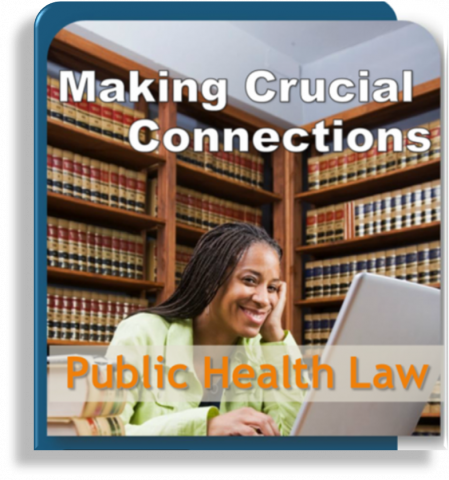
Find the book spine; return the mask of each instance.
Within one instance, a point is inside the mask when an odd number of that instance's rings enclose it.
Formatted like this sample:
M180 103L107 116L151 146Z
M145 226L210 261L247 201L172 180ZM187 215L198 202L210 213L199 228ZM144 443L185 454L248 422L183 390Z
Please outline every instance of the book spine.
M50 93L51 97L50 106L50 116L55 119L63 121L63 107L60 101L60 85L59 80L54 78L50 78Z
M51 192L52 190L53 192L53 147L48 145L47 146L47 190Z
M63 108L63 122L71 125L76 126L76 108L77 110L76 104L74 101L70 90L69 89L68 96L68 101L62 104Z
M101 134L102 132L102 106L99 99L94 102L88 102L89 124L89 130L94 133Z
M79 271L79 246L78 223L76 222L70 221L68 225L68 269Z
M53 186L53 192L61 194L63 191L63 175L62 154L62 150L57 148L53 148L52 168Z
M136 181L137 175L135 171L128 170L126 177L126 206L127 210L131 211L135 211L136 207L136 192L137 186Z
M109 164L102 162L100 164L100 203L104 205L109 205Z
M147 184L147 178L146 173L142 172L138 172L136 179L136 206L135 210L139 213L145 213L146 198Z
M94 203L100 203L101 197L101 162L94 160L90 160L90 191L91 195L89 200Z
M58 267L60 263L59 260L59 243L58 220L53 217L47 217L47 265L51 267Z
M119 167L115 165L111 164L109 167L109 206L115 208L119 208Z
M64 150L62 153L62 192L64 195L73 196L74 188L74 179L73 175L74 169L74 155L72 152Z
M73 196L79 199L83 199L82 181L83 179L83 157L78 154L74 154L73 159Z
M140 280L143 279L143 275L144 253L144 244L143 239L140 235L135 235L134 238L135 238L136 248L136 254L135 258L136 258L135 278Z
M127 242L127 265L126 276L131 279L136 277L136 241L134 235L128 234L126 238Z
M114 276L120 276L120 240L119 236L120 236L119 232L112 230L111 253L111 274Z
M83 95L83 98L81 102L77 103L76 114L76 125L77 127L85 129L85 130L89 130L89 108L86 95Z
M128 172L125 168L121 167L119 167L119 185L118 190L119 200L119 204L120 208L126 209L127 207L127 199L126 197L127 193L126 189L127 181L127 176Z

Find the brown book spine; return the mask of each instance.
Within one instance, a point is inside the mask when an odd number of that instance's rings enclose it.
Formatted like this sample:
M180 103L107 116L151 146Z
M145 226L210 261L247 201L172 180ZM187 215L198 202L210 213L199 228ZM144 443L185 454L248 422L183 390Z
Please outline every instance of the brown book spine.
M57 148L53 148L52 170L53 172L53 192L61 194L63 191L63 173L62 154L62 150Z
M78 223L70 220L68 228L68 265L71 270L79 270L79 246Z
M112 120L113 118L113 139L120 142L124 142L124 135L123 112L123 106L117 103L113 103L112 107L113 113Z
M96 203L100 203L101 197L101 163L97 160L91 160L90 165L90 192L91 194L90 201Z
M129 130L134 121L134 113L133 109L124 106L123 111L123 122L124 130L123 134L124 140L125 143L129 143Z
M58 219L58 224L57 228L58 236L58 267L63 268L69 268L68 253L68 232L69 222L66 220Z
M119 167L115 165L111 164L109 167L109 206L115 208L119 208Z
M119 260L120 258L119 267L119 276L125 278L123 277L127 277L128 263L128 249L127 234L123 232L119 232Z
M81 300L81 295L79 291L72 291L71 304L70 321L68 331L68 339L74 341L79 340L80 334L80 322Z
M73 196L76 198L81 199L83 198L82 185L83 171L82 156L78 154L74 154L73 161Z
M53 191L53 147L48 145L47 146L47 190L49 191Z
M126 274L127 278L132 279L136 277L136 240L134 235L128 234L126 238L127 242L127 259L126 263L127 265Z
M86 97L86 95L84 95L82 101L77 103L76 116L76 126L84 129L89 130L89 106Z
M127 192L126 188L127 182L127 175L128 171L124 168L123 167L119 167L119 188L118 192L119 196L119 207L125 209L127 209L127 197L126 199Z
M70 340L70 325L72 305L72 291L64 289L62 296L62 304L61 325L59 338L65 340Z
M60 101L60 85L59 80L54 78L50 78L50 92L51 96L50 107L50 116L58 120L63 120L63 107Z
M99 313L99 294L95 293L92 293L90 305L89 341L94 342L98 342L99 340L98 315Z
M138 172L136 179L136 206L135 210L139 213L145 213L146 198L147 184L147 177L145 172Z
M120 233L114 230L112 231L111 254L111 274L114 276L120 276Z
M127 210L134 211L136 210L136 191L137 187L136 180L137 176L136 171L128 170L126 176L126 206Z
M78 223L78 269L81 271L86 272L88 263L87 259L88 257L88 252L87 229L87 225L82 223Z
M88 102L89 122L89 130L98 134L102 134L102 108L99 98L94 102Z
M101 230L101 238L102 246L101 253L102 265L101 274L106 275L112 275L112 230L103 228Z
M74 101L70 90L69 89L68 96L68 101L63 103L63 119L64 123L68 123L68 124L76 126L76 108L77 110L76 104Z
M101 131L102 135L113 139L114 134L113 129L113 112L111 103L100 102L101 110Z
M47 217L47 265L53 267L59 266L59 261L58 254L59 250L58 239L58 220L53 217Z
M55 289L52 287L48 287L47 292L47 339L53 339L57 338L56 329L55 314L54 309L55 299L54 297L55 293Z
M104 205L109 205L109 164L102 162L100 164L100 203Z
M63 176L62 192L64 195L73 196L74 186L74 176L73 178L74 167L73 163L74 159L74 155L71 151L64 150L62 153L62 178Z
M136 246L136 257L135 255L136 261L135 278L140 280L143 279L143 273L144 251L144 246L143 239L140 235L135 235L134 238L135 238Z

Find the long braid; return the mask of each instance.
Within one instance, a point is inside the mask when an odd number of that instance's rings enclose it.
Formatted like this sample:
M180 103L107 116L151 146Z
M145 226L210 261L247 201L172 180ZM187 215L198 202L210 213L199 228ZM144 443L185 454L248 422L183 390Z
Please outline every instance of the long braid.
M244 223L228 223L213 229L202 236L194 250L193 255L184 271L179 285L173 294L161 305L145 310L150 313L158 314L168 319L183 318L192 318L201 314L213 299L219 289L228 279L243 255L253 243L264 243L270 246L282 257L282 251L279 245L263 229Z

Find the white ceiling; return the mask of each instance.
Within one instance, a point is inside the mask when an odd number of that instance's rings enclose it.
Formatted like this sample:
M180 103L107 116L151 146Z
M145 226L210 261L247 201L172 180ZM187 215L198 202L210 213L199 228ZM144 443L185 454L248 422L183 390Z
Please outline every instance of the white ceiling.
M357 22L307 21L302 22L294 21L233 21L229 23L260 40L270 47L292 58L301 65L313 62L338 52L344 50L405 27L411 23L407 22L397 22L375 21Z

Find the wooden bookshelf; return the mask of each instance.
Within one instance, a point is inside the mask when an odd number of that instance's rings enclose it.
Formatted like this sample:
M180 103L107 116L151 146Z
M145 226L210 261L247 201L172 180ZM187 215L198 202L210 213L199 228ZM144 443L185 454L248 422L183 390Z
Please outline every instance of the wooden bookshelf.
M423 413L420 418L440 418L441 416L440 412L435 412L437 413Z
M192 246L195 246L197 242L207 231L199 228L180 223L176 223L176 238L177 244Z
M95 342L72 340L51 339L47 339L47 345L50 346L109 346L109 342Z
M337 296L333 296L319 297L314 298L297 300L295 303L298 306L314 308L315 307L325 307L330 306L341 305L345 299L345 295L341 295ZM425 285L432 288L440 288L440 283L434 283L430 284Z
M283 258L283 268L285 272L291 271L292 243L286 238L287 208L284 198L293 199L293 191L286 187L285 180L289 175L288 157L281 146L272 156L273 180L273 192L253 187L201 169L178 160L175 153L169 152L161 145L158 154L137 152L131 146L62 122L52 118L47 118L48 144L109 163L140 171L154 171L158 179L158 218L103 206L51 193L48 196L48 212L56 216L118 229L138 231L144 238L149 230L157 229L157 282L131 280L118 277L109 277L53 268L48 268L48 281L53 283L82 286L92 288L135 293L142 297L151 292L156 295L156 302L163 301L173 293L175 287L176 243L193 246L205 232L198 228L176 223L176 184L241 204L253 206L272 205L273 235L286 252ZM158 93L158 72L65 30L60 30L52 41L47 58L67 69L78 71L85 70L95 70L97 79L118 78L128 85L129 71L138 70L142 79L153 79L152 92ZM177 126L177 112L183 112L198 120L203 120L219 127L242 127L252 131L264 127L274 128L281 136L285 130L229 105L219 112L205 112L201 104L205 99L199 94L197 103L184 102L177 104L170 100L157 105L161 136L168 130ZM149 118L149 110L155 107L142 100L134 104L134 108L142 112ZM287 327L291 326L291 315L284 320ZM147 261L145 248L145 267Z
M318 190L304 191L295 195L295 199L315 205L320 206L348 201L379 193L406 187L440 178L440 173L441 165L439 160L434 160L413 166L396 170L383 174L363 179Z
M383 249L394 248L410 244L411 245L435 240L439 240L441 226L439 221L426 224L401 229L345 240L312 245L304 245L296 247L297 252L303 254L312 255L317 258L325 258L348 254L355 254L368 251L372 249L378 249L381 244Z
M47 274L49 282L75 285L95 288L101 290L103 289L117 291L136 292L140 291L155 292L163 288L165 284L143 280L131 279L113 276L101 275L90 273L52 267L47 267Z
M306 261L318 259L330 258L399 247L439 240L441 227L440 221L348 240L312 245L305 245L305 225L304 221L308 207L323 207L412 186L418 184L439 179L441 174L441 163L439 159L396 170L383 174L317 190L307 190L307 160L309 155L315 156L320 154L313 145L309 152L294 155L291 161L294 194L292 211L293 233L293 250L292 275L290 280L293 285L294 295L289 299L292 303L293 333L297 341L302 343L303 333L303 315L318 309L341 305L345 297L341 296L306 299L298 299L304 290L304 269ZM334 119L342 119L344 135L354 128L374 129L413 117L419 114L435 110L440 107L440 78L413 87L413 101L405 103L401 101L402 91L398 103L389 102L382 104L373 102L320 119L301 127L311 135L312 130L317 122L322 120L332 135L333 123Z
M177 164L177 179L179 185L198 190L202 192L242 204L256 206L277 202L282 200L282 196L277 194L236 181L192 165L178 159Z
M165 223L164 220L144 214L134 212L123 209L115 208L99 204L78 199L65 195L47 192L47 205L49 213L71 220L90 221L97 225L106 227L131 229L140 231L145 230L151 230L162 227Z
M65 123L59 120L47 117L47 132L48 144L55 147L76 152L98 160L119 165L131 169L141 170L165 162L164 156L154 153L144 153L136 151L128 144L121 142L115 141L99 134Z

